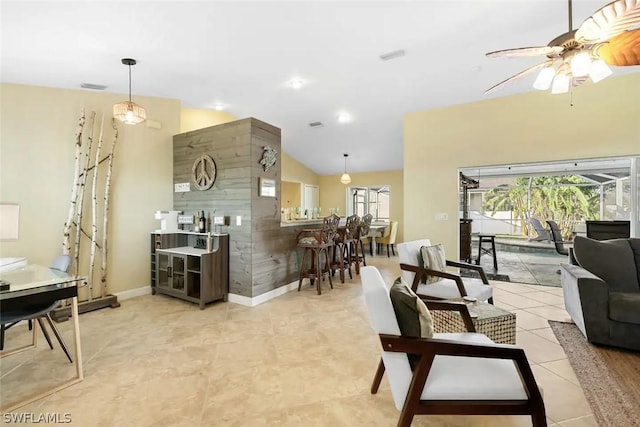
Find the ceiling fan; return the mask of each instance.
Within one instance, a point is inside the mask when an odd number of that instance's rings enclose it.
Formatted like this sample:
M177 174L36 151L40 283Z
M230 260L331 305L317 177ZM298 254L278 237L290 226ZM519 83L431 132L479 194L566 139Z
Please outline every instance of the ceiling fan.
M547 55L546 61L528 68L486 90L484 94L489 94L513 81L540 69L540 71L533 85L537 90L546 90L550 88L553 94L568 92L570 87L576 87L590 80L595 83L609 76L612 72L608 65L619 66L631 66L640 65L640 28L632 29L640 24L640 0L616 0L606 5L587 18L577 30L572 29L572 0L568 0L569 20L569 31L553 39L547 46L529 47L501 50L487 53L486 57L530 57Z

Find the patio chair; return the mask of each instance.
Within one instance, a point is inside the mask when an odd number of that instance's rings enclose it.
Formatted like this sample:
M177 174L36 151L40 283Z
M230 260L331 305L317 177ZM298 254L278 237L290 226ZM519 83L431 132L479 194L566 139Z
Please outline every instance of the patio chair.
M448 299L461 298L467 296L493 304L493 289L489 282L485 272L481 266L468 263L446 260L446 266L476 271L480 275L480 279L463 277L452 273L428 269L421 267L424 265L420 251L423 246L432 246L429 239L418 240L397 244L399 260L402 272L402 280L418 294L433 299ZM420 283L425 274L442 278L434 283L426 284Z
M537 236L528 240L531 241L551 241L550 237L550 230L545 228L538 219L534 218L529 218L529 222L537 233Z
M459 311L470 332L434 334L432 338L414 338L401 335L401 329L387 289L379 272L374 266L362 268L363 292L372 328L379 336L383 351L371 389L371 394L376 394L385 369L395 406L401 411L397 426L410 426L415 415L530 415L534 427L547 426L544 403L523 348L512 345L496 344L484 335L476 333L466 305L462 303L424 301L429 310L441 309ZM413 354L416 361L413 371L407 354Z
M564 245L565 242L562 237L561 231L559 227L555 221L551 220L546 221L550 228L551 233L557 254L568 256L570 264L574 265L578 264L574 256L572 248L566 248ZM562 272L559 268L555 273L560 274Z

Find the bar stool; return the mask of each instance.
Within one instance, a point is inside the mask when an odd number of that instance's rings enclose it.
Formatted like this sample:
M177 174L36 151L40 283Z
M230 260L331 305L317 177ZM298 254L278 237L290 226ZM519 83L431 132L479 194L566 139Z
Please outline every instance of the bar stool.
M480 265L481 255L485 254L489 255L493 257L493 262L494 270L496 271L498 270L496 250L495 247L495 235L491 234L478 234L478 255L476 261L476 265ZM483 247L483 243L490 243L490 247L488 248Z
M339 227L334 239L335 245L333 251L332 266L332 276L335 272L335 270L339 270L341 282L344 283L345 279L344 269L347 269L349 273L350 279L352 279L351 262L351 249L360 219L357 214L347 217L345 227Z
M339 219L335 214L324 218L322 229L312 230L303 230L298 235L298 247L304 250L300 266L298 291L300 291L303 279L308 278L313 287L315 281L318 295L321 295L321 282L324 278L325 273L328 275L330 287L333 288L330 271L330 261L333 255L334 239L337 230ZM305 267L305 262L308 258L309 267ZM304 233L311 234L304 237L299 236ZM321 262L323 253L325 262Z
M360 262L366 267L366 257L364 247L364 241L369 234L370 229L366 219L367 215L365 215L359 222L356 228L356 232L354 235L353 241L351 245L350 263L355 265L356 274L360 275Z

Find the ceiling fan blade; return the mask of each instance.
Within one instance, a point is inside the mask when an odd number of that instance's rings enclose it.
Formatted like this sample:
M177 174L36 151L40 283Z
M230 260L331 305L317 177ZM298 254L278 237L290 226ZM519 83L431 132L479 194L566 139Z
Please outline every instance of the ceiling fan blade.
M590 44L606 41L612 37L616 36L628 29L640 24L640 0L617 0L606 5L598 10L591 16L585 20L575 34L575 38L579 43Z
M553 60L549 60L542 63L535 65L524 70L493 86L485 91L484 94L489 94L505 86L509 83L513 81L531 73L535 71L551 65L553 62Z
M623 66L631 66L640 65L640 29L630 31L626 31L619 35L612 38L608 41L598 46L594 49L595 54L605 61L608 65Z
M487 53L486 54L487 57L528 57L548 55L556 55L561 53L564 49L563 47L559 46L540 46L538 47L527 47L495 51Z

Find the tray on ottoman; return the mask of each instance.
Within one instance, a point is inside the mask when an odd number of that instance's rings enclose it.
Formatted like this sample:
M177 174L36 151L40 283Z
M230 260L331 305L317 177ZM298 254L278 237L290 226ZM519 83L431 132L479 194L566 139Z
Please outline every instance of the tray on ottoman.
M484 302L465 302L468 308L477 332L484 334L496 343L509 344L516 344L516 314ZM448 311L435 310L431 312L434 324L434 331L437 333L450 333L467 331L459 313Z

